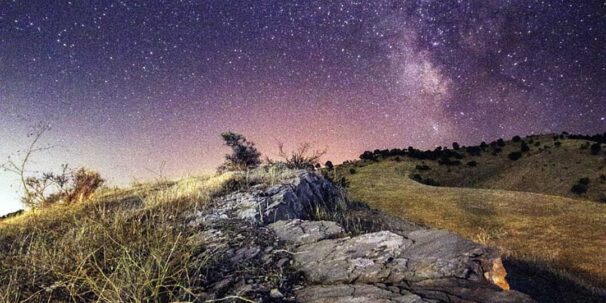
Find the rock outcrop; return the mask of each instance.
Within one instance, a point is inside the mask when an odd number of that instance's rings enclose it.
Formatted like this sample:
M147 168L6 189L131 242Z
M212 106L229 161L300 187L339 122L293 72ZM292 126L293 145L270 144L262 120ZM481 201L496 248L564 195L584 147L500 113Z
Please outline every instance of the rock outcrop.
M326 179L316 174L301 171L293 178L284 181L277 185L271 186L257 185L246 191L240 191L215 199L211 205L204 211L198 212L195 223L200 223L228 219L242 219L260 225L264 225L281 220L296 219L310 219L321 213L333 213L347 208L346 201L342 192Z
M236 268L242 264L262 267L265 274L280 273L280 282L253 281L249 287L249 278L231 274L226 269L224 274L217 275L210 298L231 293L250 294L254 297L271 301L322 302L533 302L528 296L508 289L504 268L498 255L493 251L446 231L423 228L407 222L400 223L388 222L390 226L402 226L402 228L364 233L354 232L343 227L338 222L314 220L327 214L346 213L349 205L340 191L324 178L314 173L301 171L295 177L275 186L258 185L247 191L241 191L215 199L210 207L192 217L190 226L201 227L200 238L210 239L209 247L214 247L223 257L224 268ZM248 233L241 245L233 240L243 233ZM258 238L253 242L250 237Z

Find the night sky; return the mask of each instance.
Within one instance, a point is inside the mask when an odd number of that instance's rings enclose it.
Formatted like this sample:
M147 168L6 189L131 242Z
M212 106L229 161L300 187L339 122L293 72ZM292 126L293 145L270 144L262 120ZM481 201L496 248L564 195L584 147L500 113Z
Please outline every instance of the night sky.
M555 132L596 133L606 131L606 1L481 1L284 1L149 1L43 1L0 1L0 155L3 159L28 144L27 131L40 122L53 125L43 143L57 145L53 150L39 154L32 166L36 169L57 169L62 162L92 167L118 185L136 178L149 178L166 162L165 175L175 177L209 171L219 164L225 151L217 134L228 129L243 133L267 154L275 156L277 139L290 146L305 141L329 150L327 158L336 162L357 157L365 149L414 146L428 148L457 141L465 145L520 134ZM0 213L17 208L13 175L0 174Z

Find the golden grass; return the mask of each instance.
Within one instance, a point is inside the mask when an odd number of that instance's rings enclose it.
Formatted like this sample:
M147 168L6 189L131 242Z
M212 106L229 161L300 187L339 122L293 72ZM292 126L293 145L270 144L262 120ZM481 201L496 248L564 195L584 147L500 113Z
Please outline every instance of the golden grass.
M481 156L473 156L467 155L462 159L463 165L457 166L438 165L437 161L424 161L432 170L415 172L426 178L431 178L438 181L442 185L457 187L468 187L490 189L498 189L539 193L600 202L606 193L606 180L602 180L600 176L606 174L606 160L603 155L591 155L589 149L580 149L581 146L589 142L585 140L567 139L560 139L561 146L555 147L551 134L541 136L534 136L529 152L524 153L521 159L513 161L506 156L511 152L520 150L520 143L508 141L502 152L495 157L488 152L483 152ZM571 192L571 187L584 177L591 179L588 192L580 196ZM464 164L472 160L478 163L476 167L470 167ZM533 144L539 142L540 147Z
M88 202L72 205L56 205L3 221L0 227L0 302L79 302L84 301L107 302L158 302L196 299L192 289L196 275L191 273L204 267L199 255L193 258L192 253L202 244L184 225L184 216L203 206L233 177L229 173L215 177L194 177L175 182L161 182L137 185L127 189L105 189L95 194ZM194 267L190 262L197 262Z
M346 166L342 168L351 184L350 195L390 214L406 218L426 225L453 231L467 238L499 249L505 253L524 260L546 264L561 275L577 277L584 284L595 287L606 288L606 204L547 195L501 190L439 187L426 186L410 179L408 175L415 163L411 161L398 162L390 161L383 161L357 168L357 173L350 175Z

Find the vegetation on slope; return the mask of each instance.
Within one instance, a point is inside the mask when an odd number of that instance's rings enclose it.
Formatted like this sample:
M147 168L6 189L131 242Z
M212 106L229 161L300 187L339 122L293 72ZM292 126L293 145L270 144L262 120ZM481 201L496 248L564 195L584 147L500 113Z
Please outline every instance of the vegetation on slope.
M191 237L191 231L184 226L184 215L202 207L233 178L230 174L214 177L190 178L175 182L162 182L138 185L126 190L116 189L106 189L97 193L87 201L77 204L57 204L5 220L0 222L0 302L45 302L54 300L74 302L90 301L111 302L148 302L192 299L199 280L204 278L205 265L210 264L213 257L199 252L204 239L195 241Z
M499 249L507 255L537 264L543 264L561 275L571 277L583 284L595 287L606 287L606 281L606 230L606 204L575 200L556 196L501 190L443 187L428 186L414 181L409 174L415 170L416 161L395 161L365 162L356 163L355 174L350 173L351 164L338 167L339 175L345 175L350 183L350 193L352 197L366 202L371 206L393 215L403 217L419 223L456 232L467 238Z
M411 177L420 182L431 185L457 187L465 187L512 190L547 194L606 203L606 155L599 142L590 141L586 139L604 140L602 137L583 137L568 135L544 135L521 138L516 136L510 141L498 140L491 143L468 147L460 146L456 143L449 149L441 147L433 151L403 150L399 156L397 150L368 152L361 157L379 161L386 159L404 159L415 162L415 168L411 173Z

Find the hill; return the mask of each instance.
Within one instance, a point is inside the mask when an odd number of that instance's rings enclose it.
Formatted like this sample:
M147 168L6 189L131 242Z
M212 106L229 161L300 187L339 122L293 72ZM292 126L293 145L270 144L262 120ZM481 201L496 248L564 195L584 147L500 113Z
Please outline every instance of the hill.
M453 148L439 148L433 151L416 151L402 150L399 156L397 149L392 153L382 151L372 152L372 158L379 161L388 159L397 160L405 159L415 164L410 176L423 183L431 185L454 187L464 187L532 192L606 203L606 153L600 143L604 140L602 136L591 137L567 135L540 135L523 138L517 137L509 141L498 140L487 144L465 147L455 143Z
M499 249L514 260L532 264L597 290L606 286L606 253L603 248L606 244L606 204L591 201L551 195L509 190L429 186L413 180L412 176L419 173L418 166L423 161L433 170L421 170L425 174L431 171L438 182L446 180L438 178L454 172L467 181L456 184L460 186L468 184L507 184L513 187L524 185L509 178L501 183L490 175L505 172L512 175L529 167L544 167L543 164L532 164L531 159L536 156L538 160L541 154L554 156L550 161L556 161L557 146L533 154L527 153L522 157L527 158L520 169L503 159L497 160L499 156L485 155L473 157L477 160L483 157L487 159L476 167L453 167L450 172L431 161L392 156L378 161L369 160L346 164L337 168L338 175L345 176L350 185L349 191L351 196L387 213L419 223L453 231L467 238ZM581 141L569 140L559 148L570 154L577 154L575 148ZM502 153L515 149L514 143L507 143ZM484 173L479 177L469 172L476 168ZM552 184L567 183L558 179L544 182ZM547 136L534 139L545 145ZM539 184L525 189L539 190ZM574 172L589 173L579 168ZM568 158L558 161L569 163ZM551 168L546 174L556 172ZM540 187L544 191L552 187ZM433 171L443 170L441 174ZM586 158L591 156L581 155Z
M390 218L346 199L341 190L321 175L312 171L277 169L273 166L251 171L230 173L209 177L190 178L174 182L165 181L138 185L125 189L106 189L79 203L68 205L60 203L12 217L0 223L0 301L5 302L374 302L535 302L532 298L510 287L498 252L464 239L448 231L429 229L400 219Z

